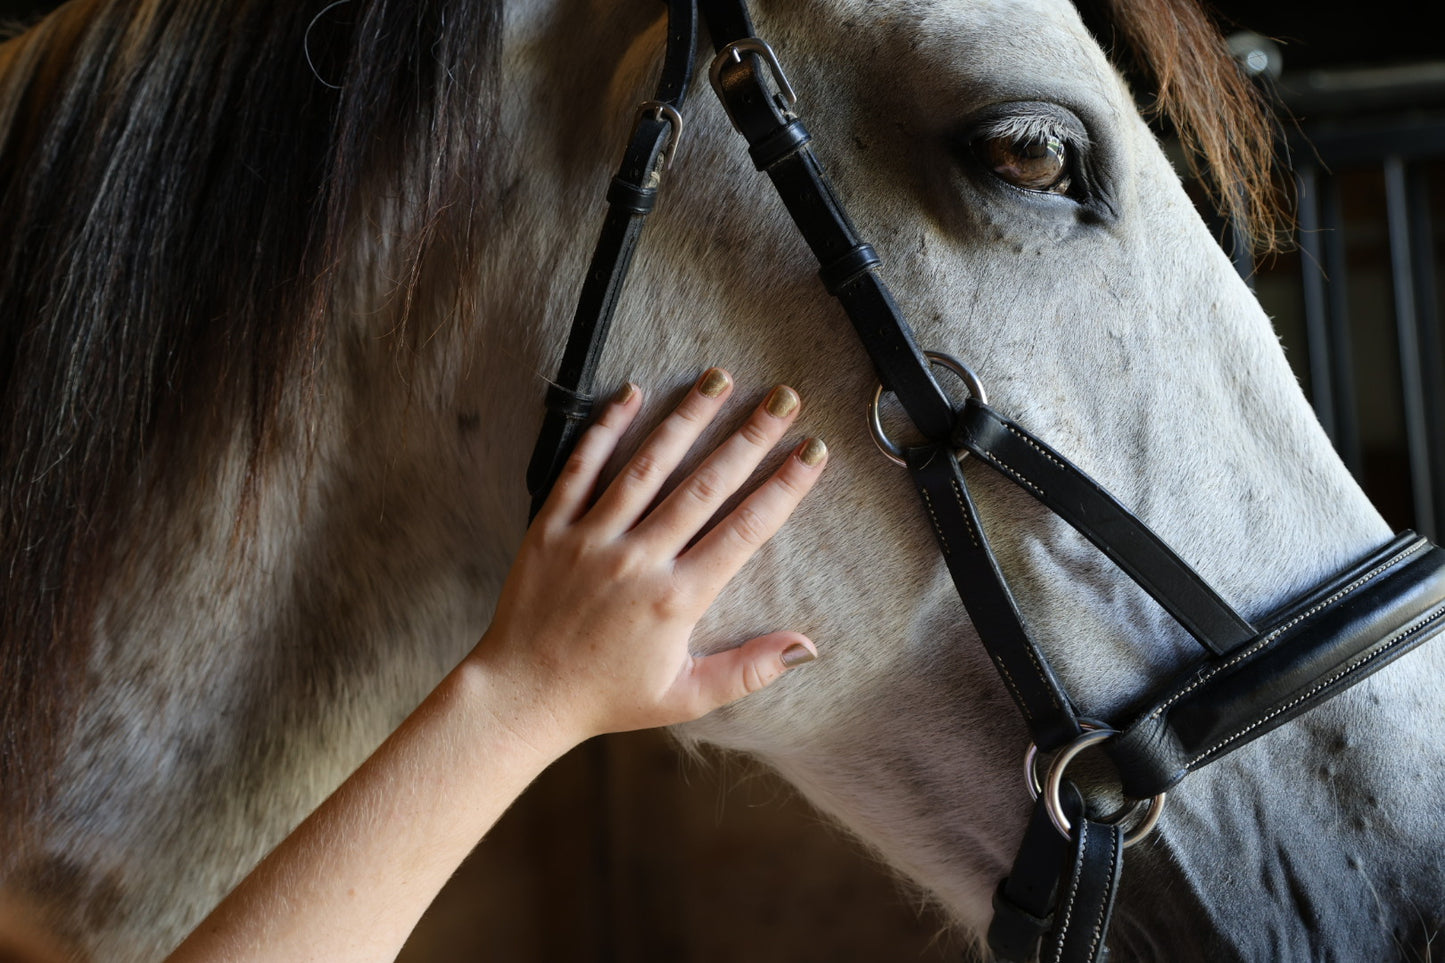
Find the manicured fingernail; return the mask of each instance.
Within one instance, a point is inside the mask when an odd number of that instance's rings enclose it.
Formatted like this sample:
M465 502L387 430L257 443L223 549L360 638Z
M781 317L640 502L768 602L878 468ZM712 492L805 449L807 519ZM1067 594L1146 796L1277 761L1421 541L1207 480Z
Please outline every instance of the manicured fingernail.
M727 373L717 368L709 368L698 381L698 391L705 397L714 398L722 394L732 383L731 379Z
M631 401L638 391L637 386L631 382L626 382L618 389L613 398L613 403L620 405L624 405Z
M779 385L772 390L765 401L765 410L771 415L778 418L783 418L793 413L800 406L800 399L796 392L787 386Z
M786 668L790 668L813 661L817 657L815 653L801 643L797 643L784 650L780 658L781 662Z
M826 444L819 438L814 437L807 440L799 451L799 459L805 466L814 467L821 463L826 456L828 451Z

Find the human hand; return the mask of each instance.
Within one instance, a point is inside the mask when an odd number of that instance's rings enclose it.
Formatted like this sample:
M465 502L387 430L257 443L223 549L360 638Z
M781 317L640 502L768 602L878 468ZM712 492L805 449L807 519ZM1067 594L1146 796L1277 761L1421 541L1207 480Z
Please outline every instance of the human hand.
M500 597L494 622L472 656L504 672L518 694L548 708L561 736L576 742L604 732L656 727L691 720L770 684L787 669L816 657L814 643L797 632L780 631L751 640L734 649L698 658L687 647L696 623L724 586L786 520L818 478L826 460L826 447L815 438L800 444L765 482L698 538L721 504L740 488L797 417L801 405L795 392L781 385L671 493L650 509L665 482L730 396L733 381L723 370L710 368L651 435L593 505L591 501L600 473L641 406L641 390L626 384L582 438L528 532Z

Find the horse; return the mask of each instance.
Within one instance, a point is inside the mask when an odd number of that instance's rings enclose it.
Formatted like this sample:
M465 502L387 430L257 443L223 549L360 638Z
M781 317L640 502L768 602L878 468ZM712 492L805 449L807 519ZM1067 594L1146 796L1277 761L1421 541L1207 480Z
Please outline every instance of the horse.
M69 958L126 961L161 956L390 731L478 638L527 521L524 469L619 143L654 73L666 30L657 5L558 0L514 2L75 0L0 47L0 223L7 225L0 313L4 613L0 639L0 920ZM1209 22L1187 0L1114 0L1083 12L1063 0L760 1L754 14L806 104L817 146L925 346L965 358L1003 410L1104 482L1248 617L1268 611L1383 543L1390 532L1330 449L1260 308L1202 221L1101 39L1153 86L1239 220L1266 234L1268 131ZM824 656L806 671L675 733L684 747L708 742L758 758L935 900L966 941L979 939L1028 815L1017 769L1029 737L954 595L905 478L873 449L860 417L875 377L716 103L697 95L620 305L599 382L647 385L653 419L704 365L726 365L746 385L794 384L805 398L807 430L828 439L833 466L807 506L724 594L695 635L701 652L785 625L818 640ZM1441 922L1440 649L1428 647L1190 778L1126 872L1111 940L1118 960L1408 959ZM1195 657L1189 637L1082 539L1019 492L971 464L976 499L1030 629L1088 715L1114 719Z

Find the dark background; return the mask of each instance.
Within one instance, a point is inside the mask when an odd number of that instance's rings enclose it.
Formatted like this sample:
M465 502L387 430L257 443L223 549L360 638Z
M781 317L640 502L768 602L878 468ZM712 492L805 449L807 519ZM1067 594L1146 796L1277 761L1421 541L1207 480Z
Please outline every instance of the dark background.
M1348 5L1349 15L1329 11L1324 3L1276 2L1254 3L1243 0L1228 0L1212 4L1227 32L1231 29L1248 29L1275 39L1284 47L1286 70L1366 64L1372 65L1445 57L1445 9L1435 0L1377 2ZM54 0L0 0L0 18L30 18L59 6Z

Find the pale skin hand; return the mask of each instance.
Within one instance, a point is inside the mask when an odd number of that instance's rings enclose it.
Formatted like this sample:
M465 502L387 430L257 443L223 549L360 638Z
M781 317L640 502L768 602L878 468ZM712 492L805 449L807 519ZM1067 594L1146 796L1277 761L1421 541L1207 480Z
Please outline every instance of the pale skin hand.
M796 632L776 632L710 657L691 656L687 645L696 622L732 576L784 522L818 478L827 454L819 442L800 444L768 479L705 533L706 523L783 436L797 415L797 395L780 387L682 483L650 510L665 482L731 393L731 378L713 368L649 437L617 479L592 503L601 470L641 406L640 392L628 385L584 435L548 501L530 529L502 593L494 621L475 649L354 775L249 875L188 938L169 960L392 960L422 913L460 862L518 794L553 760L592 735L685 722L757 690L816 653L812 642Z

